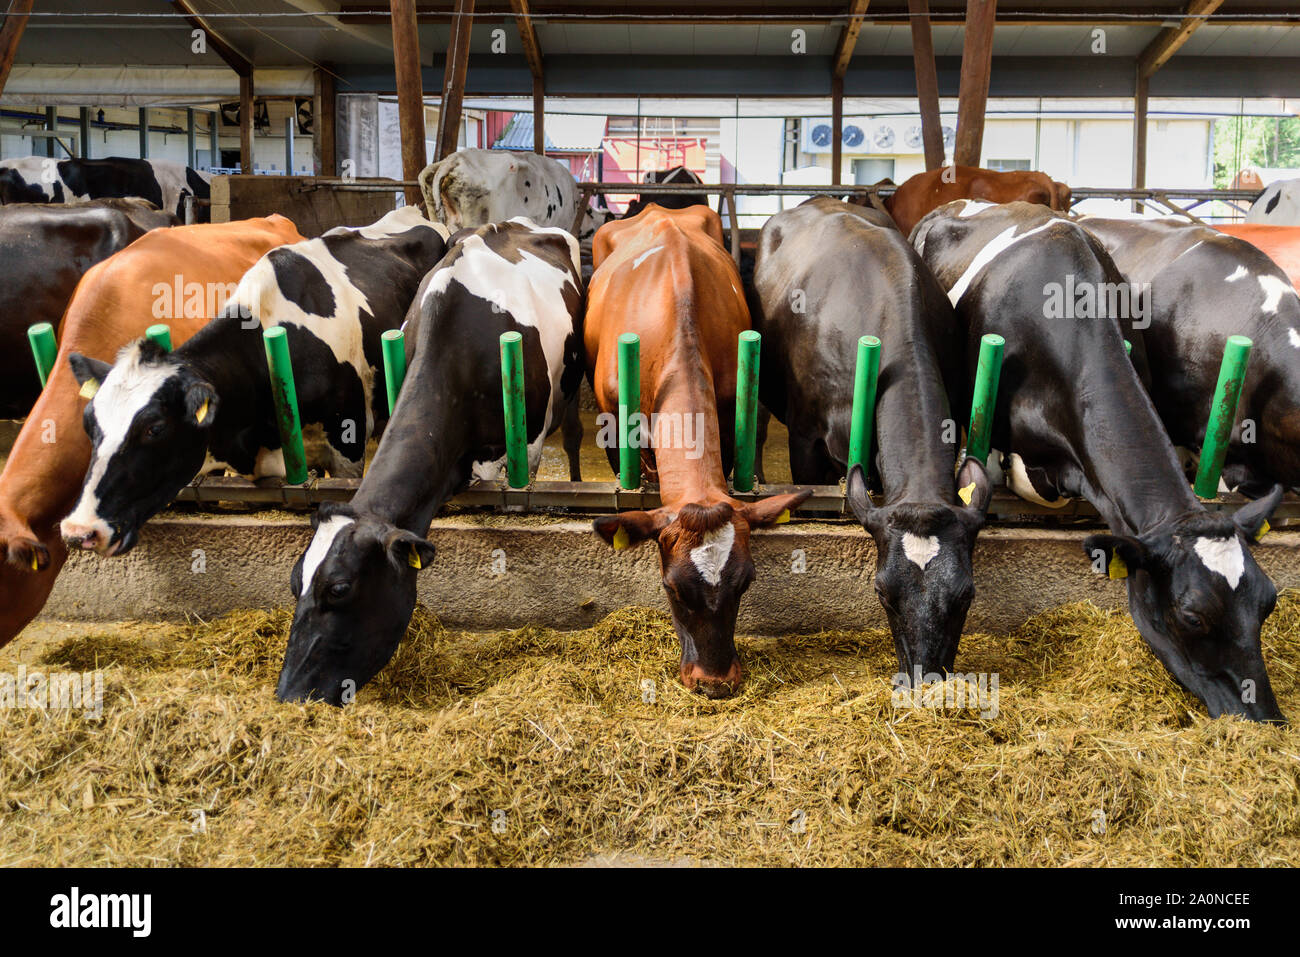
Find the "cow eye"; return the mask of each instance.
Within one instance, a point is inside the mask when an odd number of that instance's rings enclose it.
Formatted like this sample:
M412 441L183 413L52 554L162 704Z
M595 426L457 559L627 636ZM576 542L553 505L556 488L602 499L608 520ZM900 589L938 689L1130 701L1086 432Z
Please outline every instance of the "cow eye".
M347 597L351 590L351 584L348 582L337 582L329 585L327 589L327 594L330 599L335 600L341 600Z
M147 426L144 432L144 438L147 440L155 440L162 436L164 429L164 424L161 422L153 422Z

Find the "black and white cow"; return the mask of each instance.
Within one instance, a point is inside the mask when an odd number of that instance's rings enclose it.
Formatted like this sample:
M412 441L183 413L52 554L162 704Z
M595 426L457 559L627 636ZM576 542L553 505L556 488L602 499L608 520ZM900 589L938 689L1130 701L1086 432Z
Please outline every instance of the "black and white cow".
M1291 226L1300 226L1300 178L1277 181L1269 185L1252 205L1245 218L1245 222L1261 224Z
M566 166L554 159L538 154L485 149L463 149L442 160L428 165L418 178L429 216L453 230L473 228L522 216L541 226L555 226L571 231L577 213L580 193L573 175ZM588 206L577 234L585 260L589 261L591 240L597 228L615 217L608 209Z
M980 462L967 457L954 481L961 422L966 418L968 399L964 354L953 311L944 292L886 213L820 196L770 218L762 230L755 273L755 324L762 334L761 400L788 427L792 478L799 484L834 484L845 474L850 437L857 342L862 335L875 335L882 341L871 469L872 484L885 492L882 505L872 505L861 469L854 467L848 483L848 503L877 546L876 590L893 632L900 672L910 684L916 676L951 672L974 588L971 557L990 497L990 483Z
M4 282L0 284L0 419L25 417L42 390L25 332L32 323L48 322L57 329L79 280L90 267L120 250L156 225L150 221L160 217L160 213L90 204L73 207L17 204L0 206L0 263L4 264Z
M963 201L942 206L919 221L910 238L947 292L966 331L970 363L984 334L997 333L1007 340L992 435L993 445L1010 453L1009 484L1022 495L1051 504L1067 497L1085 497L1098 511L1112 533L1091 535L1082 543L1096 570L1127 578L1129 606L1141 636L1175 678L1205 703L1211 715L1236 714L1263 721L1284 721L1271 687L1260 648L1260 627L1276 604L1276 589L1252 557L1250 547L1282 495L1281 487L1231 516L1208 512L1192 493L1151 400L1123 346L1123 336L1140 337L1141 320L1113 314L1110 291L1126 281L1098 241L1076 223L1040 206L1019 202L993 206Z
M1239 403L1239 417L1225 461L1223 485L1257 498L1278 482L1289 488L1300 487L1300 299L1286 274L1269 257L1248 242L1179 218L1113 219L1086 216L1079 221L1102 242L1126 278L1149 289L1151 327L1143 332L1155 405L1175 446L1197 452L1202 447L1227 336L1239 333L1250 337L1254 343Z
M114 556L134 546L142 524L163 508L198 474L222 466L253 477L286 475L262 336L263 329L280 324L287 330L302 424L322 428L329 457L327 467L337 476L360 476L368 437L381 431L389 415L382 368L381 333L400 325L423 277L446 253L446 228L425 219L415 207L404 207L365 228L336 228L315 239L273 249L244 275L222 313L172 353L143 338L123 349L114 366L73 352L69 360L81 383L93 382L83 421L94 446L80 499L60 528L70 545Z
M75 203L94 199L135 197L146 200L162 210L184 219L184 196L191 195L200 199L210 199L210 176L174 161L114 157L99 159L25 157L0 161L0 204L19 203ZM197 207L196 214L197 221L207 221L207 207Z
M391 421L358 491L348 505L323 505L313 518L314 537L293 571L291 582L297 605L276 695L283 701L319 698L334 704L345 703L345 694L364 685L390 660L406 629L415 605L417 573L431 564L435 548L424 537L438 508L474 477L496 477L505 459L499 337L510 330L522 334L529 468L535 471L546 436L556 428L580 384L583 298L577 241L566 231L518 218L455 235L446 258L425 278L408 314L406 339L409 370Z
M709 206L709 197L706 192L683 194L653 194L641 195L631 202L623 218L631 218L651 203L670 209L680 209L695 205ZM647 172L643 178L644 183L682 184L702 184L702 180L695 172L684 166L678 166L671 169Z

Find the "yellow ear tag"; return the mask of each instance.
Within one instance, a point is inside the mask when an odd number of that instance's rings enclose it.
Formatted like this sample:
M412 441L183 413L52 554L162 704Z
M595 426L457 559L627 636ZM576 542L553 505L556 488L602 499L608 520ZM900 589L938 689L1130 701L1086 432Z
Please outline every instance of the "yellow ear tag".
M630 538L625 528L620 525L612 540L612 545L615 550L621 550L627 548L630 544Z
M1126 578L1128 575L1127 565L1119 555L1118 552L1114 552L1108 567L1108 574L1110 579L1115 580Z
M970 506L976 486L976 482L971 482L969 485L958 490L959 497L965 505Z
M80 397L88 400L93 398L99 389L100 385L99 381L95 379L88 379L82 385L79 393Z
M422 564L418 553L415 547L412 546L408 554L408 564L409 566L418 570L422 568Z
M39 571L39 559L37 555L33 553L32 562L32 571Z
M1271 528L1267 520L1265 520L1254 538L1258 543L1271 529Z
M205 399L196 413L196 419L197 423L202 424L208 414L209 408L209 400Z
M789 509L784 509L775 520L775 524L782 524L790 522L791 517Z

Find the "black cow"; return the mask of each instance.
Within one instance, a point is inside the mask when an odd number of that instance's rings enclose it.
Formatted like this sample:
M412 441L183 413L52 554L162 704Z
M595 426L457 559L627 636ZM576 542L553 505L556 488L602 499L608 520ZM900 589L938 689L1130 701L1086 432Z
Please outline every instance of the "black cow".
M161 213L152 213L142 208L109 208L100 204L52 207L44 205L16 204L0 207L0 263L4 263L4 282L0 284L0 418L25 417L42 389L25 334L29 325L47 321L57 329L79 279L90 267L112 255L161 222Z
M286 475L262 336L263 328L281 324L287 331L302 424L322 427L328 452L327 466L335 476L360 476L368 436L381 432L388 416L380 340L382 332L400 325L423 277L446 253L446 227L426 221L416 207L403 207L364 229L336 228L315 239L271 250L246 273L220 315L170 354L145 339L126 347L113 365L72 353L69 360L80 381L97 383L83 418L94 447L79 502L60 527L68 544L113 556L133 548L143 523L166 506L197 473L221 466L253 477Z
M184 219L184 196L191 195L200 199L210 199L209 174L201 173L179 162L118 157L97 159L25 157L0 161L0 204L19 203L74 203L92 199L115 198L138 198L146 200L158 208ZM200 206L195 209L197 221L206 222L209 217L208 207Z
M438 508L474 477L496 477L506 458L499 337L510 330L522 334L529 467L535 471L546 436L556 428L582 380L581 319L583 306L578 241L565 231L518 218L454 234L448 255L422 283L408 314L406 339L409 370L392 419L355 497L348 505L323 505L313 518L314 538L292 572L291 585L298 602L276 694L284 701L318 698L337 705L345 702L390 660L406 629L415 604L417 571L430 566L435 548L424 537Z
M1264 721L1283 721L1260 653L1260 626L1276 605L1276 589L1251 556L1250 545L1281 498L1281 487L1231 516L1208 512L1193 495L1150 398L1123 346L1124 335L1140 340L1141 316L1116 316L1126 297L1113 292L1126 281L1098 241L1077 224L1041 206L1020 202L994 206L962 201L941 207L919 221L910 238L954 303L973 361L982 335L995 332L1006 338L1005 356L992 434L993 446L1010 452L1009 485L1024 497L1053 504L1069 496L1083 496L1095 506L1113 534L1090 535L1083 544L1096 570L1127 578L1129 605L1140 634L1174 677L1205 703L1211 715L1237 714Z
M1254 343L1239 403L1239 421L1226 455L1223 482L1253 498L1265 494L1277 482L1289 488L1300 487L1300 299L1285 272L1265 254L1246 241L1179 219L1113 219L1086 217L1079 221L1102 242L1128 280L1149 287L1151 327L1144 332L1154 402L1175 446L1197 451L1202 447L1227 336L1248 335ZM1243 436L1242 423L1250 423Z
M709 197L707 193L673 194L658 193L639 196L631 202L622 218L632 218L648 205L655 204L667 209L681 209L696 205L709 206ZM702 180L695 172L684 166L678 166L671 169L647 172L644 177L644 183L683 184L701 184Z
M944 292L886 213L819 196L769 219L763 228L757 258L753 315L762 335L762 403L788 427L792 478L799 484L834 484L845 474L849 448L857 342L862 335L876 335L882 342L871 469L872 486L884 489L883 505L873 506L861 469L854 468L848 483L848 503L877 546L876 590L893 632L902 680L951 670L974 588L970 557L990 499L990 483L980 462L967 458L954 482L960 427L968 406L964 353L952 308Z

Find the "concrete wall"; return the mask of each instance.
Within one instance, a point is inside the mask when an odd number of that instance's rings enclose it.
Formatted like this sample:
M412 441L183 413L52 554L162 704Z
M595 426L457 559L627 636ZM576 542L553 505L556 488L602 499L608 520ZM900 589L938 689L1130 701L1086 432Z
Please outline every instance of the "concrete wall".
M660 580L657 549L649 545L616 553L596 537L588 521L504 516L469 516L435 520L429 536L439 551L433 567L419 575L420 598L450 627L484 630L540 624L566 629L584 628L614 609L636 604L668 610ZM263 521L249 517L177 517L151 522L134 552L115 560L75 554L67 564L43 613L44 617L79 619L183 619L188 613L209 617L237 608L290 606L289 572L311 539L307 517ZM758 577L742 603L739 630L746 634L777 635L887 626L873 589L875 546L860 528L850 524L800 523L754 534L753 551ZM1093 575L1079 545L1087 531L1001 528L982 532L975 557L977 595L968 618L968 631L1005 632L1042 610L1079 600L1091 600L1104 607L1125 607L1124 585ZM1300 586L1300 532L1274 532L1254 552L1279 588Z
M224 222L279 213L290 218L305 237L314 237L333 227L370 225L395 207L395 192L351 192L325 188L311 188L319 184L341 183L341 180L318 177L293 176L236 175L214 177L212 184L212 222ZM356 179L355 183L380 183L389 181L376 179Z

